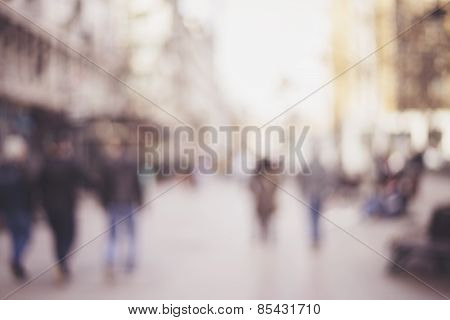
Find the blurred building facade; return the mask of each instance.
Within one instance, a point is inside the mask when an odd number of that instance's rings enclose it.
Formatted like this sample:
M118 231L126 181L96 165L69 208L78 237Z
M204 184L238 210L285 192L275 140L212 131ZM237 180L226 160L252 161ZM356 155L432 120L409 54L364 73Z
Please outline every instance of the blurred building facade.
M396 22L396 27L399 32L420 19L427 14L431 14L426 20L416 25L414 29L398 39L398 55L397 66L399 83L403 84L398 89L398 108L403 109L413 108L420 109L429 109L450 108L450 16L447 9L439 9L438 5L444 5L445 1L419 1L398 0L396 4L397 17ZM400 59L400 57L408 57L408 59Z
M126 93L118 82L101 71L93 64L97 64L120 78L126 70L125 54L120 32L120 23L121 1L84 0L72 0L60 1L40 0L32 1L14 0L0 6L1 32L1 56L2 72L0 76L0 95L11 104L18 104L26 106L37 106L43 109L55 111L65 111L73 117L82 117L88 115L117 113L126 107L127 99ZM87 57L92 63L87 62L82 56ZM55 37L63 41L58 42Z
M334 29L332 62L334 73L338 74L361 59L359 64L334 82L334 107L335 131L341 147L341 163L344 170L351 174L362 174L370 168L370 159L374 153L389 153L396 152L406 156L412 153L425 151L430 142L431 132L439 131L438 150L444 160L450 160L450 132L443 123L449 121L449 79L450 19L447 8L439 9L446 1L374 0L361 2L352 0L334 1L334 9L332 15Z
M225 114L224 101L217 84L214 63L214 44L212 30L200 21L184 16L180 9L180 4L178 0L155 0L149 1L133 0L128 2L129 18L128 32L129 38L128 50L130 57L130 72L128 76L129 83L164 108L193 126L205 123L223 123ZM132 100L137 113L143 116L155 118L164 123L174 121L151 106L148 101L138 96L133 96Z
M7 134L18 134L24 136L30 148L30 163L33 170L38 168L50 143L61 137L70 137L76 149L76 157L87 163L94 153L88 151L91 146L98 147L89 142L88 118L112 118L122 115L128 108L129 102L127 89L115 78L124 79L128 72L127 55L124 35L121 31L127 12L123 10L125 2L121 0L104 1L100 0L10 0L0 4L0 116L0 144Z

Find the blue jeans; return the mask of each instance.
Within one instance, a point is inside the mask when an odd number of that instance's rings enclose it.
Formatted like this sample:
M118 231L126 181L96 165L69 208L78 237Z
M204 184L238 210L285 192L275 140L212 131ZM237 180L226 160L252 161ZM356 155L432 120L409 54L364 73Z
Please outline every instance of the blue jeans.
M135 244L135 229L133 213L133 206L130 204L115 203L108 206L108 212L110 219L110 227L109 238L107 247L106 260L108 266L113 267L116 256L118 235L120 231L124 231L128 241L128 250L126 258L126 265L127 269L133 269L135 262L136 251Z
M318 243L320 239L319 226L319 221L321 212L320 211L322 206L322 199L318 196L314 196L314 195L310 197L310 205L311 227L311 236L313 244L317 244Z
M13 213L9 213L5 218L7 226L11 235L12 242L12 246L11 263L17 265L21 265L23 254L29 241L31 228L31 219L29 214L25 212L17 212Z

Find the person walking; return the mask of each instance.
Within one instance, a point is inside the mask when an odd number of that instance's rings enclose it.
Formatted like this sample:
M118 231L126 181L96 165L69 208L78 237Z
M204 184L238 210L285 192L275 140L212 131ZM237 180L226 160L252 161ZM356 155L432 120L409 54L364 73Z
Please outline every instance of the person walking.
M52 144L49 155L45 161L40 173L38 181L40 194L43 207L45 211L49 225L53 235L55 255L59 266L58 280L66 280L70 274L67 261L68 255L73 244L76 230L75 217L75 209L78 189L86 183L84 174L73 158L73 148L71 142L67 139L63 139Z
M138 179L136 163L128 153L123 143L119 141L111 141L107 147L107 156L104 162L102 172L101 195L104 206L108 214L110 230L106 253L106 263L108 275L113 275L117 251L117 246L119 235L124 230L128 243L128 249L125 261L125 271L130 272L134 270L136 259L136 237L134 211L142 202L142 189Z
M330 186L330 179L325 169L321 163L317 153L314 153L312 161L310 163L310 170L309 174L305 175L300 174L299 177L302 189L303 192L307 199L309 215L310 215L310 229L311 243L313 247L318 247L321 239L320 227L319 223L324 200Z
M275 200L277 177L274 173L273 163L267 159L262 160L258 161L254 174L250 182L250 189L254 196L254 201L255 201L257 217L260 225L261 238L264 242L269 238L269 228L272 216L276 208Z
M25 140L20 136L11 135L5 138L3 146L3 161L0 166L0 210L7 228L11 236L12 251L10 262L13 275L19 280L25 280L27 276L23 263L23 257L30 238L32 214L32 183L25 164L25 160L27 155L27 148Z

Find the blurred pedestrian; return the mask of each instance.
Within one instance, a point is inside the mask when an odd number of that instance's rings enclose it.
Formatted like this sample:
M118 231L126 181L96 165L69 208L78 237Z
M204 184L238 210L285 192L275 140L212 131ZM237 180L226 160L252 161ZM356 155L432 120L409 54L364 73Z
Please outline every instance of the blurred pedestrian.
M401 175L399 183L399 188L401 192L404 196L407 202L412 200L417 194L420 185L420 181L424 171L423 153L416 153L407 160L404 168Z
M263 241L267 241L269 234L269 228L271 219L276 208L275 202L276 186L278 179L274 169L273 163L267 159L263 159L258 162L254 174L250 182L250 188L253 193L256 206L257 217L260 225L261 237Z
M57 141L51 145L49 154L45 160L38 179L39 189L43 207L54 238L55 255L58 262L58 280L66 280L70 274L67 261L67 256L69 253L74 241L76 225L75 222L75 209L78 189L86 182L86 176L73 158L73 147L71 143L66 137Z
M0 166L0 210L3 216L6 226L9 231L11 236L12 250L10 261L12 271L15 277L19 280L24 280L26 277L26 272L23 263L23 255L29 241L30 236L32 212L32 183L26 167L25 162L27 155L27 148L26 143L22 137L10 135L6 137L3 144L3 160Z
M109 217L110 233L107 247L106 258L107 271L110 276L113 273L117 250L118 239L120 230L124 229L128 242L128 248L125 267L127 272L131 272L135 268L136 253L134 211L142 203L142 190L138 179L136 162L128 153L123 143L119 141L111 141L107 147L107 156L103 166L102 175L101 192L102 200Z
M319 221L324 200L330 186L330 180L325 169L321 163L317 153L314 153L313 158L309 165L310 173L305 175L300 174L299 177L303 192L307 199L310 218L310 234L313 247L318 247L321 239Z

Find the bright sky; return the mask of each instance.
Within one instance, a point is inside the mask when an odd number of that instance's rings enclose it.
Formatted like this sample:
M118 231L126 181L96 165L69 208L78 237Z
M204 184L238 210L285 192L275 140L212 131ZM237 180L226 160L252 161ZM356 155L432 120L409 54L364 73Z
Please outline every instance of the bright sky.
M331 49L329 45L330 21L329 0L305 1L283 0L211 0L183 0L182 10L212 24L215 34L215 42L216 58L219 80L227 96L238 114L258 124L270 119L274 115L280 112L318 87L330 78L329 62ZM321 118L328 108L330 91L325 90L294 110L294 112L314 113L314 115Z

